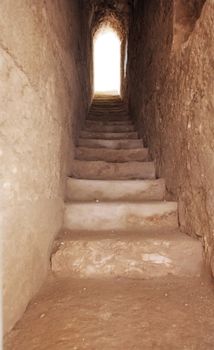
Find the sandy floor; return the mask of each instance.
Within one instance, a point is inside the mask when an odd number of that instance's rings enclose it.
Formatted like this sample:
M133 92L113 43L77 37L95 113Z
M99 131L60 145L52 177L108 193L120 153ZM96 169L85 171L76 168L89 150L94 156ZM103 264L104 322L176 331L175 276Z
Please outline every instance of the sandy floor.
M72 280L50 277L49 280L29 306L22 319L5 339L5 350L78 350L82 349L99 350L125 350L134 349L138 350L161 349L166 350L179 349L193 350L214 349L214 299L213 286L210 281L175 279L142 281L118 279L112 280Z

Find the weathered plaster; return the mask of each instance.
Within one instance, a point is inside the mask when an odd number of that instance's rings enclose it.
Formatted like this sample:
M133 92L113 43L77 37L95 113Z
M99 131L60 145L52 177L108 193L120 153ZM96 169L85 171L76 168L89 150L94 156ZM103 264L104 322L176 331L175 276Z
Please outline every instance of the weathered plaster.
M210 0L206 1L199 18L197 17L195 23L191 24L192 32L188 32L188 40L176 46L173 37L174 18L173 13L173 2L153 0L149 2L139 2L133 15L130 38L129 59L129 90L131 111L142 134L145 142L150 148L152 157L156 162L157 175L166 178L168 197L179 200L179 213L181 229L191 235L198 236L204 245L207 261L210 265L210 260L214 253L214 118L214 97L213 61L214 43L213 39L214 21L214 3Z
M44 280L47 273L52 242L62 225L64 202L64 188L66 176L71 171L74 145L78 132L77 122L81 125L87 107L89 90L83 88L87 79L86 72L82 67L85 61L80 48L83 43L84 36L81 32L81 8L78 3L65 0L44 2L40 1L1 1L0 6L1 17L0 24L0 109L1 203L1 232L3 243L3 277L4 330L8 331L20 317L34 293L38 290Z

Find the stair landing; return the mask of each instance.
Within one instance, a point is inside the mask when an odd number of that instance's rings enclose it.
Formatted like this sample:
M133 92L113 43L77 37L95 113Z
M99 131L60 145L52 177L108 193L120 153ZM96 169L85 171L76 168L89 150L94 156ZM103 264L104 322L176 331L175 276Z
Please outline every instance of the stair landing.
M37 297L33 299L22 319L5 339L4 350L99 350L179 350L183 349L200 350L213 350L214 340L214 300L213 289L210 282L205 280L189 278L174 278L170 276L148 280L140 280L119 278L105 279L55 278L51 276L49 280L41 290Z

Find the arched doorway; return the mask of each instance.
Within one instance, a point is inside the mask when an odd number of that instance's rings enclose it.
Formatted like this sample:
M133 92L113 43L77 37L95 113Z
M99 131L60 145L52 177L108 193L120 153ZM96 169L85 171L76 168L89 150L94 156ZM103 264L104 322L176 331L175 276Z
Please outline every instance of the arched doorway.
M94 93L111 93L120 94L121 82L121 41L117 33L114 29L109 26L103 26L96 32L94 36L93 47L93 61L94 83Z

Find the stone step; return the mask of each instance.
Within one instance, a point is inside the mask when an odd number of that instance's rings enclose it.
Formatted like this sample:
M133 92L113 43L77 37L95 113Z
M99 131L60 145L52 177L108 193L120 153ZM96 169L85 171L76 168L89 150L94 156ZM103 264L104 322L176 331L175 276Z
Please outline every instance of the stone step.
M100 98L100 96L97 98L96 96L93 100L91 105L99 104L103 103L107 103L107 105L120 104L118 105L122 104L124 106L125 103L124 102L121 98L120 96L116 97L114 96L109 98L109 96L107 96L104 98Z
M56 274L71 276L81 278L94 278L119 277L139 279L150 279L170 275L184 277L199 277L202 273L203 264L202 249L200 242L176 230L163 231L157 232L144 232L139 234L133 233L126 234L122 233L118 234L96 234L92 233L88 234L71 233L59 238L56 244L56 250L53 254L51 259L52 269Z
M154 162L132 162L118 163L99 161L84 161L74 160L73 164L72 173L72 177L82 179L110 180L117 180L140 179L155 179L155 169Z
M67 181L67 188L66 193L67 201L110 201L160 201L164 199L165 195L165 183L164 179L146 180L116 180L118 181L110 180L84 180L80 179L68 178Z
M126 104L121 101L111 101L113 102L107 101L93 101L93 102L90 107L91 108L97 108L95 107L102 108L110 109L113 108L118 108L125 109L127 108L127 104Z
M110 109L108 108L103 107L105 108L93 108L89 110L89 114L97 115L100 114L100 115L103 114L113 114L111 115L115 114L122 115L127 115L129 114L127 110L115 108Z
M134 140L136 139L130 140L111 140L91 139L87 139L79 138L78 143L78 145L82 147L95 148L100 148L119 149L134 149L143 147L143 143L142 139L140 139Z
M111 133L107 132L103 132L87 131L83 130L82 132L81 130L80 136L81 138L96 139L116 140L119 139L119 140L124 139L138 139L138 133L136 132L124 132L120 133L116 132Z
M133 126L134 125L132 120L131 119L123 121L107 121L103 120L103 121L90 120L86 119L85 124L87 128L87 126L89 127L97 125L102 126L131 126L129 125Z
M113 112L105 110L103 111L89 111L89 116L92 116L96 118L101 118L105 120L105 117L117 117L118 115L119 119L119 120L124 118L126 121L128 116L128 119L130 119L128 113L123 112L119 112L115 111Z
M145 202L141 203L129 202L101 202L95 203L91 202L79 203L67 203L65 208L64 225L64 229L84 231L106 231L110 230L119 231L128 231L137 230L139 231L145 228L152 227L171 227L175 228L178 226L177 213L177 202L169 202L161 201L159 202Z
M121 96L114 92L115 93L109 94L110 93L106 94L101 94L97 93L94 95L93 102L94 103L102 101L106 102L107 101L109 103L114 103L115 101L119 102L124 103L121 97Z
M124 124L128 122L130 119L127 115L127 117L121 117L109 115L106 115L103 119L103 116L91 116L89 115L87 119L88 121L92 121L98 123L121 123L123 122Z
M111 101L113 102L105 101L107 102L103 101L104 102L99 101L95 101L91 104L90 109L96 108L111 109L120 109L125 110L127 109L127 105L125 104L121 101L122 102L116 101Z
M91 106L100 105L114 106L114 105L118 106L122 105L124 108L125 104L121 99L115 98L111 99L107 98L105 99L93 99L93 101L91 105Z
M90 114L89 112L88 119L89 120L93 120L99 122L99 121L108 122L114 121L118 122L125 121L131 120L130 119L129 115L107 114L101 113L98 115Z
M76 147L75 152L75 158L79 160L95 161L99 160L101 161L112 162L116 162L120 163L130 161L144 161L148 160L148 150L147 148L131 149L116 149L98 148Z
M87 123L86 122L84 131L99 132L117 133L128 132L134 132L135 128L134 125L129 124L125 125L111 125L110 123L107 125L103 124L103 123L100 124L92 123L93 124Z
M90 108L101 107L109 109L110 108L120 108L124 109L127 108L127 105L121 101L116 100L112 101L106 101L102 100L104 101L93 101L93 103L92 103Z
M122 114L129 114L129 111L123 108L111 107L113 108L108 108L104 106L99 106L101 107L96 106L98 107L92 107L89 111L90 114L102 114L100 113L109 114L113 114L117 113Z

